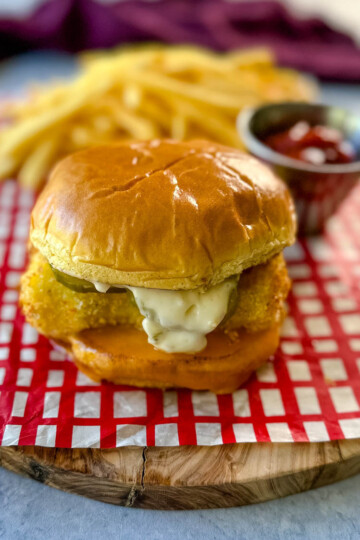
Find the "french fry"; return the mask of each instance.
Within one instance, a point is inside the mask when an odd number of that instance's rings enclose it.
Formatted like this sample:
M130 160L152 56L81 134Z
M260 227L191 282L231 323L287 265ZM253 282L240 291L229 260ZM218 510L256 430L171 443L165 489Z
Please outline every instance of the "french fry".
M154 122L158 124L160 130L166 134L169 127L169 115L171 107L163 100L160 104L153 95L149 94L144 96L138 107L138 114L150 119Z
M17 164L15 160L10 156L4 156L0 161L0 178L5 179L5 178L9 178L15 173L17 166Z
M232 124L225 116L220 114L216 111L212 111L203 107L197 107L190 102L180 101L174 102L174 109L180 112L195 124L199 126L205 126L209 139L215 140L231 146L241 147L241 142L237 133L233 128Z
M132 138L147 139L156 138L159 134L159 130L155 123L148 119L141 117L132 111L127 109L119 103L114 103L112 111L115 119L119 126L127 131Z
M72 148L77 150L78 149L84 148L91 145L95 137L94 129L92 129L87 126L76 125L69 131L69 140Z
M200 103L205 103L233 112L238 112L241 106L247 103L240 98L238 98L230 93L218 92L208 88L205 93L203 87L169 78L162 75L143 71L132 73L132 79L148 89L158 91L161 95L170 93L175 96L181 96Z
M46 175L48 172L54 157L56 153L59 140L59 136L55 138L47 139L40 143L28 157L21 168L18 175L18 179L21 185L28 188L32 188L34 185L38 185L41 180L45 180Z
M172 138L180 140L182 140L186 138L187 128L187 121L186 117L182 115L177 114L172 117L171 122L171 129L170 133Z

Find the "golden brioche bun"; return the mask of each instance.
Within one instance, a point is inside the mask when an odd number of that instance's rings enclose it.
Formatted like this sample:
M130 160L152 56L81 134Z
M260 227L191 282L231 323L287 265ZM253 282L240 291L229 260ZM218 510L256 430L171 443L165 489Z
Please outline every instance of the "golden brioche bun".
M170 289L190 289L213 285L247 268L265 261L295 240L295 216L294 207L286 186L264 165L254 158L237 150L206 141L178 142L167 139L96 147L69 156L56 166L32 213L30 238L33 243L55 268L77 277L102 283Z
M210 390L216 393L226 393L234 391L249 378L251 374L275 352L279 342L279 332L281 323L277 322L269 329L254 333L248 333L244 330L233 331L228 335L221 330L217 330L207 335L208 344L204 350L194 355L166 353L155 349L149 344L145 333L132 327L110 327L86 330L75 336L70 336L69 343L65 346L79 369L95 381L107 380L115 383L146 387L168 388L173 387L184 387L197 390Z

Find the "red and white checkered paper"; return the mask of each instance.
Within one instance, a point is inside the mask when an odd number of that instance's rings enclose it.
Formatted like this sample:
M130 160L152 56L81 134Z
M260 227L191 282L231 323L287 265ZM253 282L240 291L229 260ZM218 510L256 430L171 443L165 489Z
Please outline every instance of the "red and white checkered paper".
M19 278L25 266L29 216L34 196L9 181L0 187L0 389L0 440L3 445L39 445L51 447L97 447L108 448L127 445L208 445L238 442L271 441L275 442L316 441L360 437L360 186L355 190L329 225L325 237L302 241L286 251L293 287L289 300L289 316L285 322L281 344L274 360L261 368L244 387L230 395L217 396L209 392L165 391L94 383L77 370L75 366L25 322L17 306Z

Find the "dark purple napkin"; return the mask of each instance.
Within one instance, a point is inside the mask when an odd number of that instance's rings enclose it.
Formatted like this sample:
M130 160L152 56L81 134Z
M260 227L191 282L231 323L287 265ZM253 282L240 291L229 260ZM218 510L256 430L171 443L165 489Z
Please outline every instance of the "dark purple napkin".
M91 0L51 0L41 6L30 16L23 20L0 19L0 55L4 57L32 49L54 49L75 52L87 49L113 46L124 42L159 41L170 43L194 43L218 50L223 50L260 45L271 46L280 64L311 72L322 78L347 81L360 81L360 51L350 37L332 29L320 20L316 19L299 20L288 12L281 4L275 1L246 1L235 3L222 0L162 0L152 3L135 0L103 5Z

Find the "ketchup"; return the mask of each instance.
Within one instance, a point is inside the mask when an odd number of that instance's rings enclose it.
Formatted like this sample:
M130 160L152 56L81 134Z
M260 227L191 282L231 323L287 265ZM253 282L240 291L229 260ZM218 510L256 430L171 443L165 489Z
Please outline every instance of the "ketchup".
M289 129L271 135L265 138L264 143L274 150L289 157L315 165L332 164L340 164L349 163L355 160L355 152L350 142L344 139L343 134L338 130L334 128L320 125L310 126L306 121L299 121Z

